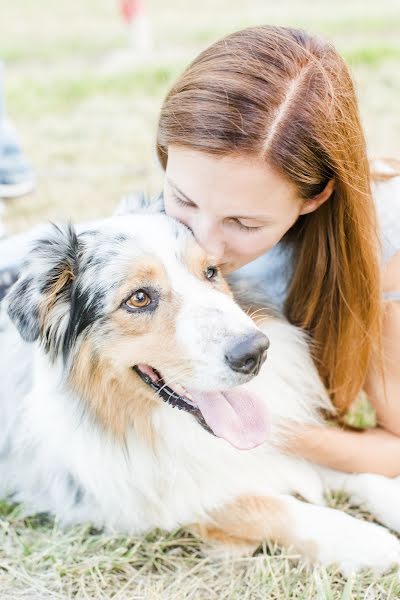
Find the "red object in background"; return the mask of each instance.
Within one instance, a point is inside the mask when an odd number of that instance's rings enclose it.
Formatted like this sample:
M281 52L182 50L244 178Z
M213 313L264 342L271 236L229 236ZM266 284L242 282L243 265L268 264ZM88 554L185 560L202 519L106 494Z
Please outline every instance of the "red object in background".
M120 7L120 11L123 18L127 23L131 23L137 15L145 12L145 4L144 0L119 0Z

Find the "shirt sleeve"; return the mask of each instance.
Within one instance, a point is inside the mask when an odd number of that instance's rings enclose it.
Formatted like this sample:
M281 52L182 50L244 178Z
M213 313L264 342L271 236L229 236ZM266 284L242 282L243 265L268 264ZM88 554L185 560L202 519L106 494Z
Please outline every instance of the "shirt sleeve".
M396 254L400 251L400 176L394 176L382 182L374 183L372 187L373 196L375 201L380 231L380 236L382 255L382 265L384 265ZM400 301L400 289L383 293L383 300L389 302ZM385 163L376 165L384 170L391 169ZM391 174L390 171L386 174Z
M400 251L400 176L396 176L383 181L372 184L372 191L376 207L378 219L382 252L382 265L386 264L396 253Z

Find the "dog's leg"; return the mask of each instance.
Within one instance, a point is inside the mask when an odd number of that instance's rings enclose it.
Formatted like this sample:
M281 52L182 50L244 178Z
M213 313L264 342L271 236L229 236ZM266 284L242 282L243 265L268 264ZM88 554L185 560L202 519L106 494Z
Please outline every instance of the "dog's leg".
M400 564L400 541L381 526L355 519L343 512L333 509L309 504L288 496L265 497L243 496L210 514L210 520L197 525L194 530L202 538L213 545L220 544L229 550L234 546L250 549L254 548L264 540L274 541L286 547L290 547L309 560L327 565L337 563L341 571L346 575L368 566L377 572L385 571L394 564Z
M367 509L379 522L400 534L400 487L398 479L391 479L382 475L361 473L362 474L349 474L320 467L319 469L324 483L324 488L334 491L343 491L348 494L352 502Z

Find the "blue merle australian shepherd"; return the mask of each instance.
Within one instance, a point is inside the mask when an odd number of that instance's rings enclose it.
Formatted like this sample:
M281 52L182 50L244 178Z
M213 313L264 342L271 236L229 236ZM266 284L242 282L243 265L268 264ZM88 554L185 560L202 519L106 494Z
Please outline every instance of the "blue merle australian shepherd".
M324 489L343 489L357 502L366 506L383 525L400 532L400 483L374 475L351 475L330 471L284 453L288 435L303 424L321 423L321 411L333 410L316 371L303 333L280 317L239 304L212 259L201 250L186 227L144 206L134 214L120 215L77 231L71 226L52 226L32 245L19 278L1 305L0 336L0 496L22 503L27 512L47 511L63 526L88 521L100 528L135 534L157 527L171 530L183 525L205 540L205 549L227 552L252 552L262 540L273 540L323 564L337 563L344 574L368 566L382 571L400 562L400 541L384 527L362 521L324 505Z

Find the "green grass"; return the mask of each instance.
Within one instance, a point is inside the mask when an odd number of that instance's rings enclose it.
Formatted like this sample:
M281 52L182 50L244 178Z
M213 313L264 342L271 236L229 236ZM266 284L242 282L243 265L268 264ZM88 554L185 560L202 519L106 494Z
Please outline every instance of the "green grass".
M116 97L120 96L133 98L146 96L162 98L167 90L169 85L178 75L185 63L179 63L175 62L168 64L152 64L145 66L140 66L130 72L111 75L96 74L94 69L90 68L84 73L62 75L48 80L38 80L31 76L11 83L7 91L7 101L15 112L34 118L44 114L61 114L66 111L76 110L81 102L89 98L100 96ZM376 67L389 61L400 61L400 46L379 46L366 48L362 47L348 50L343 53L346 59L352 67L362 65L370 67Z
M365 395L360 395L360 396L349 409L344 418L345 424L356 429L367 429L376 427L377 423L376 418L376 414L372 406Z
M377 33L398 32L400 25L400 15L398 11L397 15L383 15L371 17L363 17L360 13L356 17L341 19L335 19L335 18L323 21L318 21L313 24L314 28L327 33L336 33L342 35L346 33L351 34L355 32L360 32L364 35L371 33Z
M179 72L179 66L175 64L169 65L155 65L139 68L133 72L113 75L97 75L90 70L83 76L75 74L39 81L31 77L11 84L8 89L7 96L7 102L18 113L23 113L25 118L53 114L60 115L65 112L76 110L83 101L97 96L141 98L145 96L157 96L162 97L167 90L167 86Z
M343 54L345 58L352 66L357 65L364 65L372 67L375 67L384 63L387 61L393 61L394 68L400 59L400 45L395 46L384 46L355 48L344 52Z
M287 600L330 600L365 599L366 590L373 590L375 599L396 600L400 594L399 578L394 571L378 578L367 572L346 582L334 567L327 570L299 563L297 555L274 546L262 544L253 557L227 560L211 558L204 554L200 542L182 529L169 533L154 531L145 536L129 537L102 533L92 529L89 525L71 528L64 532L46 518L23 518L19 511L10 507L7 517L0 517L0 585L0 598L8 599L30 598L78 598L126 600L139 598L166 600L186 599L201 600L244 600ZM354 507L349 506L344 496L335 495L329 499L331 506L344 508L356 515Z
M32 44L32 40L24 39L16 46L12 39L2 40L0 48L1 50L1 59L11 66L19 66L28 61L31 62L38 61L51 62L55 60L59 60L68 59L72 56L85 56L86 60L94 59L103 53L110 51L118 45L123 43L123 36L107 36L106 38L96 39L95 38L87 39L77 36L71 35L64 39L48 39L40 44Z

